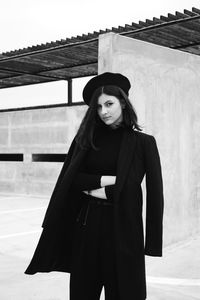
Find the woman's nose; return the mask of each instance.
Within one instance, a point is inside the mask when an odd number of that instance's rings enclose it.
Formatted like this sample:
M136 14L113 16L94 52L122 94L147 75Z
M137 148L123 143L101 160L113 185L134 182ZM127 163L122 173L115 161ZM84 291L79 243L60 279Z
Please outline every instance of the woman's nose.
M107 113L107 108L106 107L102 107L102 113L103 115Z

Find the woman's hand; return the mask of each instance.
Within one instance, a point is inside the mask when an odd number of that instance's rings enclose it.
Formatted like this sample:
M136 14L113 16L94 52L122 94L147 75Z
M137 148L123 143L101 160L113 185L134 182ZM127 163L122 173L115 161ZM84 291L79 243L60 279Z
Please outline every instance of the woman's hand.
M105 176L101 176L101 180L100 182L101 188L95 189L88 191L83 191L85 194L90 195L97 198L103 199L107 199L107 197L105 191L105 186L114 185L116 181L116 176L106 175Z
M92 196L95 197L103 199L107 199L105 192L105 187L103 187L101 188L88 191L83 191L84 193Z

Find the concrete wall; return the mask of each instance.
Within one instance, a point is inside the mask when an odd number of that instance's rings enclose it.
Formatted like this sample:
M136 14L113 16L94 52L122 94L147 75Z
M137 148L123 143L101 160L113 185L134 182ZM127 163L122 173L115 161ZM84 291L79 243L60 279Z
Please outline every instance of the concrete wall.
M165 245L182 240L195 234L200 232L200 128L200 57L194 55L117 35L118 34L109 33L104 35L100 36L99 49L99 73L107 71L120 72L125 75L131 80L132 86L130 93L130 98L139 115L139 123L144 126L144 131L155 136L159 149L162 165L164 184L165 206L164 229L164 237Z
M6 193L41 195L49 196L51 193L62 165L62 163L48 162L32 162L32 154L43 153L67 153L70 144L77 130L87 106L75 106L71 107L63 107L29 110L5 112L0 112L0 153L20 153L24 154L24 162L6 162L0 161L0 193Z
M144 131L156 137L161 159L163 174L165 200L164 239L165 245L182 240L200 232L200 141L199 137L200 127L200 119L199 115L200 107L200 58L197 56L144 42L120 36L112 33L100 36L99 47L99 73L107 71L121 72L130 78L132 85L130 96L132 102L138 114L140 124L144 127ZM83 106L75 106L8 112L0 112L0 153L24 153L24 162L0 162L0 193L28 194L50 196L61 167L63 163L43 162L32 162L32 153L67 153L69 146L87 107Z

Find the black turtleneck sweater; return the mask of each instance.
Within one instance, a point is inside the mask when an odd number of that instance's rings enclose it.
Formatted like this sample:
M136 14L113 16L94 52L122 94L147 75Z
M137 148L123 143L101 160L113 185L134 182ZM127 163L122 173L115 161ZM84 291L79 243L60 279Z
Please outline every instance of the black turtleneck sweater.
M96 130L94 136L94 145L100 150L95 150L92 148L89 149L83 163L73 182L73 187L81 191L101 188L100 182L101 176L107 175L111 175L116 176L117 168L117 164L123 132L126 129L122 126L114 129L106 125L104 125ZM110 185L105 187L105 192L108 200L112 200L113 191L114 185Z

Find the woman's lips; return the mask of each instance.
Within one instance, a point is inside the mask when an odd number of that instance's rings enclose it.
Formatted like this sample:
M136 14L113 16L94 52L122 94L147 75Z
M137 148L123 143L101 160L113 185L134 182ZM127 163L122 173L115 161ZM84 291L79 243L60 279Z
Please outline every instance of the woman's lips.
M107 120L111 117L104 117L103 120Z

